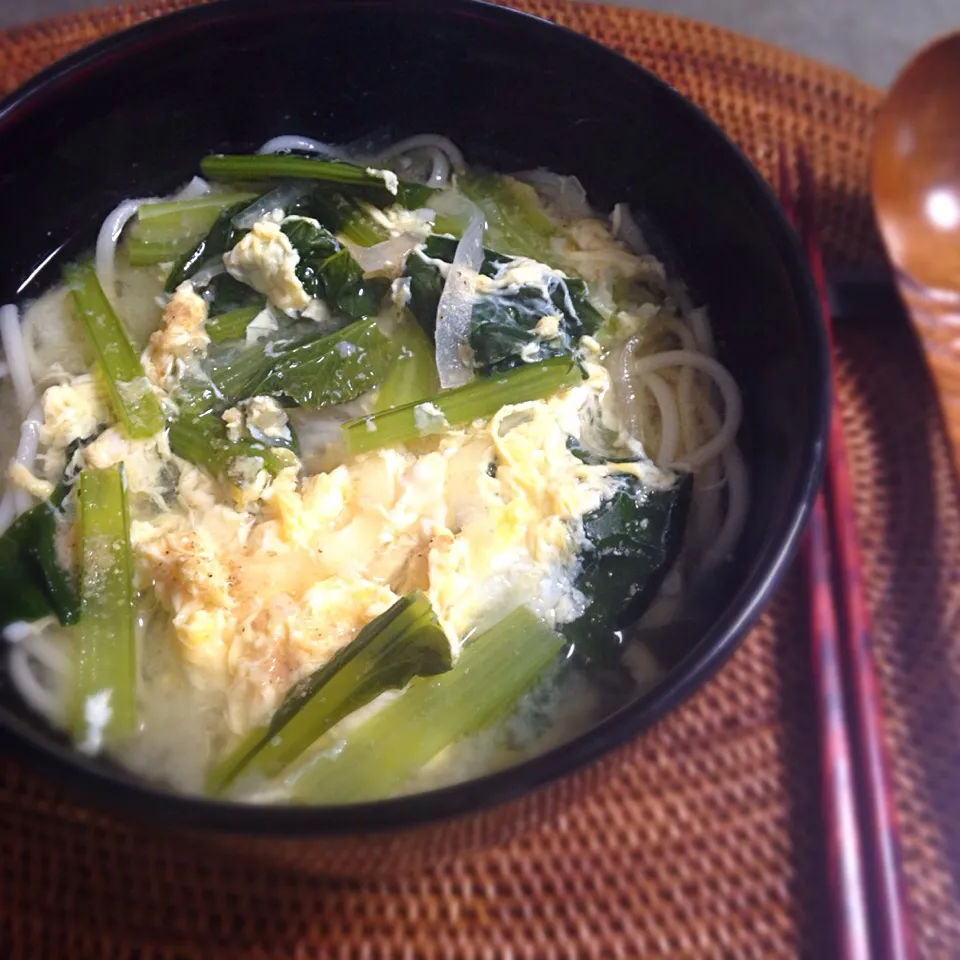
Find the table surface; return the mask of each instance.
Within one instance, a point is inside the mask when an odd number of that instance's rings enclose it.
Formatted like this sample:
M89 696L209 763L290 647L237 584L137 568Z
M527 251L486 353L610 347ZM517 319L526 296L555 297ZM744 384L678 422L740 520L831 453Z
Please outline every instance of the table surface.
M804 0L800 3L795 0L613 0L621 4L692 17L771 42L844 68L870 83L885 86L910 54L934 35L960 27L960 7L955 0ZM65 12L83 10L102 5L105 0L0 0L0 29Z

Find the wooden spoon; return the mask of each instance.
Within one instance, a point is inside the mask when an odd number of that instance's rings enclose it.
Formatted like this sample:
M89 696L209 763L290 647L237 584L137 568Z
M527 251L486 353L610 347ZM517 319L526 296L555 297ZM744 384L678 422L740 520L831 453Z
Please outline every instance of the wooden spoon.
M896 78L878 115L872 150L872 194L879 228L896 273L898 287L917 330L938 389L958 471L960 467L960 31L935 40L912 59Z

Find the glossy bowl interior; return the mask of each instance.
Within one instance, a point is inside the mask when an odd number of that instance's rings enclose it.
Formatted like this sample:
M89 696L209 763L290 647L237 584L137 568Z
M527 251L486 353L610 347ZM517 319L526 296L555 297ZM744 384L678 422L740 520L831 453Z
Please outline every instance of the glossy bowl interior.
M223 804L173 796L74 752L21 704L0 669L0 727L5 745L81 796L153 821L233 834L302 836L398 828L471 811L519 796L596 758L649 725L696 688L732 652L790 559L819 478L828 395L825 344L812 286L796 242L775 201L755 170L699 111L649 73L587 39L528 16L466 0L271 0L237 0L194 8L96 44L47 71L0 107L0 200L8 235L17 237L0 262L0 303L21 299L57 280L47 263L54 251L75 252L90 244L104 214L122 198L167 193L197 172L198 158L210 151L250 151L273 135L296 132L340 143L380 129L397 138L426 131L449 136L471 161L506 171L539 166L579 176L596 208L627 200L642 214L657 251L686 280L696 300L709 305L719 355L744 392L745 420L740 439L750 472L752 504L740 546L724 577L669 645L671 668L664 682L570 743L520 766L467 784L408 798L342 808L289 808Z

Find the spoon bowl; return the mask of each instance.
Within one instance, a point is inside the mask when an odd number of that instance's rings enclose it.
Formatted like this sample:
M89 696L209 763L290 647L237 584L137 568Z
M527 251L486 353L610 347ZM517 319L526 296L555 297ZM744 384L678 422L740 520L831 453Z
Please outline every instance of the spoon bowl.
M904 300L922 342L941 399L956 462L960 469L960 31L937 39L915 56L897 76L878 115L872 150L872 189L876 218Z

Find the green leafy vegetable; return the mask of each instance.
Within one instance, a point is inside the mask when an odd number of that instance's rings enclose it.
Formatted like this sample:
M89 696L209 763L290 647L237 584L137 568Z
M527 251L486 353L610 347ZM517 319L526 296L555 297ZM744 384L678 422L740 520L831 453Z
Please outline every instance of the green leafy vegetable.
M559 356L575 356L581 336L595 333L602 323L602 317L589 302L587 286L582 279L565 277L549 270L544 272L543 284L506 285L502 289L476 295L472 312L469 339L477 372L485 377L528 362ZM410 309L427 332L432 335L444 280L439 268L432 260L452 262L457 241L431 236L425 245L422 256L414 254L407 259L406 274L410 280ZM503 274L515 262L512 258L491 250L486 250L480 274L492 278ZM548 336L538 333L537 327L543 317L556 317L556 334Z
M248 205L245 200L221 209L208 233L188 249L175 263L165 283L165 292L173 292L183 282L189 279L203 266L220 257L234 246L247 231L238 229L232 224L232 218Z
M457 188L483 210L486 223L485 236L491 247L509 255L526 257L548 265L555 258L551 242L558 228L544 211L534 188L510 177L498 174L474 172L457 177Z
M131 266L137 267L174 262L195 245L195 238L185 238L181 240L161 241L151 241L141 240L134 237L128 237L123 248Z
M126 247L131 264L137 266L172 261L189 252L210 229L222 211L254 199L255 193L220 193L193 199L142 204L127 236Z
M353 640L326 664L291 690L267 726L250 735L209 773L208 791L219 794L240 775L249 772L268 778L280 773L337 722L386 691L403 688L416 676L431 676L449 670L451 666L450 646L427 599L417 591L398 601L364 627Z
M606 665L617 664L620 648L615 631L629 618L636 618L649 603L679 551L692 491L692 475L684 473L672 487L662 490L647 488L634 476L624 473L619 490L584 519L585 548L580 553L581 570L575 586L586 597L587 605L579 618L559 628L581 659Z
M295 341L274 341L268 344L251 344L219 353L212 351L206 363L206 369L223 402L228 405L255 396L283 397L300 406L314 408L345 403L376 387L387 374L394 357L394 347L380 331L375 320L359 320L330 335Z
M368 172L367 168L339 161L292 155L263 154L259 155L211 155L202 160L201 167L205 176L216 181L252 181L269 179L316 180L340 184L346 187L365 188L363 195L374 199L378 206L395 202L411 209L425 205L434 191L428 187L399 180L396 195L388 189L382 175Z
M211 340L216 343L243 338L250 323L263 309L261 305L242 306L208 319L205 324L205 329Z
M339 234L361 246L371 246L389 238L389 231L371 215L368 208L358 196L348 194L344 192L323 187L313 191L287 213L300 214L314 218L331 231Z
M113 310L101 287L92 264L87 263L69 267L65 272L65 279L73 304L74 310L95 350L114 412L123 425L128 436L136 438L153 436L163 428L163 417L161 408L121 322Z
M409 309L421 327L431 340L435 339L436 322L439 303L444 287L445 280L438 267L426 258L441 259L451 263L456 246L456 241L449 241L445 238L429 237L422 252L414 251L406 259L404 276L408 278L410 295ZM485 272L482 266L481 273Z
M56 542L61 505L68 488L61 483L50 499L33 507L16 519L0 538L0 629L15 621L31 622L54 613L62 625L74 624L80 615L80 601L71 575L60 565Z
M285 222L281 228L301 257L296 268L297 277L310 297L324 300L331 308L354 320L375 315L379 312L381 303L389 287L387 278L365 278L361 267L330 231L308 219L292 219Z
M398 324L390 339L397 353L393 363L380 386L375 407L376 413L433 397L440 389L433 346L419 325L408 317Z
M215 276L198 292L208 304L208 316L213 318L242 309L256 307L258 312L266 305L266 298L257 291L227 273L222 273Z
M349 452L354 454L406 442L478 419L488 419L503 406L546 397L581 381L582 375L577 365L561 357L531 364L439 393L428 402L410 403L369 416L348 421L342 428Z
M637 462L637 457L630 454L619 456L612 454L601 454L588 449L576 438L571 436L567 438L566 447L570 453L583 463L590 465L597 465L605 463L620 463Z
M202 467L215 476L229 476L240 458L261 460L264 468L273 475L285 468L297 464L294 434L290 430L290 439L264 442L245 437L235 441L228 439L225 423L215 409L198 414L188 410L182 410L177 418L169 424L169 439L172 452L183 459Z
M311 803L349 803L383 798L394 794L442 750L466 736L477 733L509 714L561 651L564 640L526 609L521 608L464 646L453 669L437 677L413 679L408 690L382 708L333 749L316 753L291 773L289 780L294 799Z
M122 465L109 468L84 470L79 477L78 514L81 539L81 611L76 659L72 730L75 740L88 749L96 751L102 739L111 740L134 733L136 725L136 659L134 625L133 563L129 540L129 522Z
M479 296L473 308L469 341L474 354L474 364L480 375L489 376L494 372L506 370L533 359L540 360L555 356L576 356L580 338L586 334L593 334L602 323L602 319L586 298L586 284L581 280L550 275L543 286L525 285L513 290ZM558 330L552 336L540 335L536 329L543 317L556 317Z

